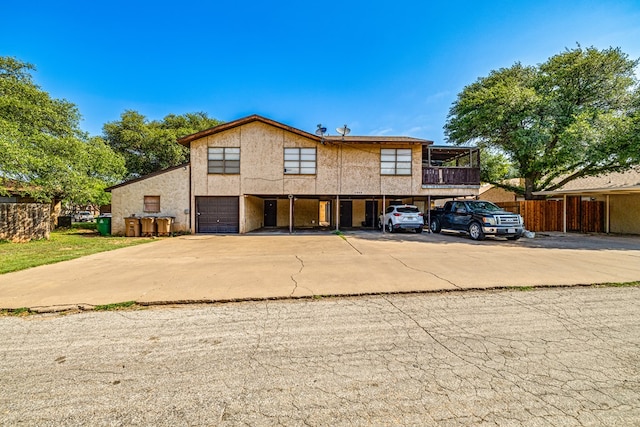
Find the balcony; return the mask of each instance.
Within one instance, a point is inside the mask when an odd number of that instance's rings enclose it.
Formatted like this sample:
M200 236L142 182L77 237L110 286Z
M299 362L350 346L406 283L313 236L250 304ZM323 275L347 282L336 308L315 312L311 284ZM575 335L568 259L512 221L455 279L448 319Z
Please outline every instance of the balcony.
M480 185L480 168L462 167L455 167L451 168L447 167L423 167L422 176L422 185Z
M475 147L456 147L434 146L423 146L422 177L422 184L433 186L469 185L480 186L480 160L479 149Z

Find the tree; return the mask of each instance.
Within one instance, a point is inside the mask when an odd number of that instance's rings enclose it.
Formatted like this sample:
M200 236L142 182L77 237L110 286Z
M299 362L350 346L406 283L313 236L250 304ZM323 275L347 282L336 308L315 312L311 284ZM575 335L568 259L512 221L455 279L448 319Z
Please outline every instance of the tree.
M455 144L472 143L504 154L513 164L519 176L524 178L525 186L517 189L527 199L537 198L532 193L543 190L554 190L575 179L585 176L594 176L609 172L626 170L640 163L639 102L640 93L635 75L638 60L631 60L617 48L598 50L592 47L584 49L579 46L552 57L544 63L534 67L516 63L512 67L493 71L462 90L450 110L445 127L446 139Z
M177 138L213 127L222 123L215 119L209 118L206 113L190 113L182 115L168 115L161 121L149 121L137 111L127 110L121 116L119 121L107 123L103 126L104 138L111 147L125 158L129 178L134 178L173 166L179 165L189 161L189 149L177 143Z
M104 193L104 188L118 181L124 172L124 161L99 138L90 138L79 129L80 115L75 105L65 100L54 99L33 82L31 72L35 70L34 66L11 57L0 57L0 179L20 182L23 194L41 201L59 199L80 204L102 204L108 202L109 195ZM7 194L8 190L0 184L0 193Z

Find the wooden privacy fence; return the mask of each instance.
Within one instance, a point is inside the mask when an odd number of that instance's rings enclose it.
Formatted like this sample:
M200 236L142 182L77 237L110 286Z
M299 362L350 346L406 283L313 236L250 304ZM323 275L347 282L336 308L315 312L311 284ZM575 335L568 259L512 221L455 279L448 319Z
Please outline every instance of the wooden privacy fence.
M48 239L50 234L50 216L51 208L49 204L27 203L0 203L0 240L7 240L17 242L28 241L32 239Z
M562 200L528 200L530 201L502 202L496 204L508 211L518 213L523 217L526 229L534 232L551 231L563 232L563 215L564 209ZM592 232L599 233L604 232L604 202L598 201L585 201L578 197L567 197L567 232Z

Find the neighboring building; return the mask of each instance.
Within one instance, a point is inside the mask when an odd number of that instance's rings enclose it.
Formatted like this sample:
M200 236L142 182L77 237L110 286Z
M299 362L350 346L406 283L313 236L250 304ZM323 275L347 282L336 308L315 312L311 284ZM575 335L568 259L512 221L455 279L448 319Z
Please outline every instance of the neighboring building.
M50 230L57 225L57 217L61 204L59 200L55 200L50 203L39 203L27 194L30 187L18 181L0 178L0 224L0 240L6 240L16 242L24 242L33 239L49 239Z
M125 230L124 218L135 216L141 217L146 216L168 216L174 218L173 230L177 232L187 232L191 231L190 220L190 195L189 191L190 173L190 165L186 164L160 171L108 188L112 195L111 200L111 233L116 234L124 234Z
M309 228L314 227L340 228L374 227L378 215L393 199L415 204L424 210L431 206L431 199L477 196L479 188L479 152L477 148L463 147L435 147L431 141L408 137L380 136L337 136L315 135L257 115L253 115L181 138L178 142L190 149L190 163L126 182L107 189L112 192L112 233L123 234L125 229L124 218L130 216L172 216L176 218L174 230L201 233L244 233L265 227Z
M524 200L524 197L520 196L515 192L490 184L482 184L479 191L479 199L490 201L494 203L500 203L520 201ZM513 186L523 186L523 180L519 178L507 180L507 183Z
M623 173L611 173L599 176L581 178L571 181L562 187L554 191L541 191L534 194L547 196L552 199L563 199L567 206L575 205L582 201L602 202L604 206L604 233L640 234L640 167ZM566 215L564 219L566 230Z

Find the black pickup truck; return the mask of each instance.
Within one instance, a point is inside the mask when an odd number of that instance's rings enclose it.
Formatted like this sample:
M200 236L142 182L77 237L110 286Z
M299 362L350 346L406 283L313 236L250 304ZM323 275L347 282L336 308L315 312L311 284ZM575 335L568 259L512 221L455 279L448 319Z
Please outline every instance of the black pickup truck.
M524 223L520 215L507 212L491 202L475 200L458 200L446 202L443 208L430 211L429 227L432 232L437 233L444 229L468 233L472 240L482 240L488 235L500 237L505 237L510 240L517 240L524 234Z

